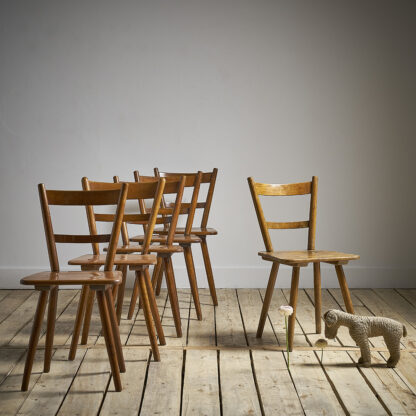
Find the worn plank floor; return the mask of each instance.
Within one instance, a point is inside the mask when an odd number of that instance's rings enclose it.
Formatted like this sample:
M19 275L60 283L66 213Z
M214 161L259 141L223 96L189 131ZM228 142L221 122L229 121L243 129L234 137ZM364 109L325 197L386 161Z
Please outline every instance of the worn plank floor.
M88 345L79 347L75 361L67 361L73 323L80 292L72 290L61 291L58 306L54 353L50 374L42 374L42 350L44 343L44 326L28 392L20 392L25 355L37 294L27 290L0 290L0 415L225 415L385 415L416 415L416 289L352 290L353 305L358 314L388 316L402 321L407 327L408 337L402 340L402 359L395 370L384 367L388 356L382 338L371 339L373 368L357 367L359 353L346 329L341 329L321 358L321 351L313 347L315 341L322 336L314 333L313 290L300 290L295 331L295 349L290 355L290 373L285 348L286 339L283 319L277 312L277 306L288 303L289 290L276 289L262 339L256 339L256 330L264 295L264 289L218 289L219 306L214 309L208 290L200 289L203 321L197 320L189 290L181 288L178 292L184 337L177 339L167 292L163 289L157 301L167 342L161 349L161 362L152 361L143 313L137 310L132 320L126 320L129 297L127 292L120 329L127 369L122 378L124 390L120 394L114 391L97 312L92 321ZM345 309L339 289L323 290L323 311L332 308Z

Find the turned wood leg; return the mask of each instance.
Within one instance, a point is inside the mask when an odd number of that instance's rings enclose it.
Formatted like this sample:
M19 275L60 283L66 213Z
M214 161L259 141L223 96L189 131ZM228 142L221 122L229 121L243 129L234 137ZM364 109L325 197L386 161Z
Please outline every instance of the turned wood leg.
M191 247L189 244L183 246L185 259L189 281L196 311L197 319L202 321L202 315L199 297L197 282L194 265Z
M120 285L119 286L117 300L117 311L116 309L117 321L120 325L123 306L125 289L127 277L127 272L128 268L127 266L123 266L121 267L122 275L122 281Z
M151 280L153 289L156 294L157 282L158 284L158 279L160 272L160 270L163 266L163 257L159 255L157 257L157 264L154 266L152 274L152 278Z
M136 276L134 284L129 308L128 313L127 319L129 320L132 319L136 303L139 291L139 287L138 276L136 272Z
M90 326L93 309L94 305L95 296L95 292L94 290L90 290L89 289L88 294L86 301L83 326L81 338L81 345L86 345L88 341L89 330Z
M294 333L296 318L296 309L298 293L300 267L298 266L293 267L291 284L290 299L290 305L293 309L293 314L289 316L288 332L289 344L289 350L292 351L293 347L293 343Z
M34 359L35 354L38 342L47 301L48 295L48 290L44 289L40 291L39 296L37 307L34 318L31 335L30 337L25 365L22 383L21 388L22 391L27 391L28 387Z
M176 331L177 337L182 337L182 330L180 312L180 308L177 293L176 283L175 280L174 273L171 256L169 256L164 258L164 265L167 285L169 298L170 303Z
M114 306L114 302L111 289L108 289L105 291L106 301L108 308L111 325L117 356L118 363L120 372L123 373L126 371L124 358L122 348L118 323L116 314Z
M148 295L146 287L144 271L136 271L136 277L139 283L140 292L140 296L142 300L143 310L144 315L148 333L151 346L155 361L160 361L160 355L158 347L157 340L153 323L152 315L150 307Z
M208 248L206 240L206 236L201 236L201 247L207 278L210 292L213 302L214 306L217 306L218 304L214 279L211 264Z
M320 334L322 330L321 327L322 305L321 288L321 274L320 263L313 263L314 277L314 293L315 315L315 320L316 334Z
M81 324L83 319L86 301L90 291L89 287L85 284L82 288L75 321L69 353L68 359L71 361L75 359L77 348L78 341L81 328Z
M350 295L344 272L342 265L335 265L335 267L338 279L342 294L345 305L348 313L354 314L354 311Z
M163 278L164 268L164 262L162 262L160 266L159 270L157 270L156 281L156 290L155 292L156 296L159 296L160 294ZM166 275L166 272L165 273Z
M58 288L57 286L50 289L49 296L48 310L47 323L47 327L45 344L44 367L44 372L47 373L50 371L50 368L52 356L52 351L54 335L56 316L57 305L58 293Z
M156 301L153 288L151 284L150 275L148 268L147 267L144 271L145 276L144 277L150 306L156 330L159 340L160 345L166 345L166 342L164 334Z
M279 268L279 263L273 262L266 291L264 300L257 331L256 336L258 339L262 336L264 328L265 323L273 294L274 289L277 276Z
M112 306L107 304L106 298L104 294L104 288L97 291L97 300L99 308L102 327L106 345L109 360L114 382L115 387L116 391L121 391L122 389L119 366L118 363L116 349L113 336L109 312L108 308Z

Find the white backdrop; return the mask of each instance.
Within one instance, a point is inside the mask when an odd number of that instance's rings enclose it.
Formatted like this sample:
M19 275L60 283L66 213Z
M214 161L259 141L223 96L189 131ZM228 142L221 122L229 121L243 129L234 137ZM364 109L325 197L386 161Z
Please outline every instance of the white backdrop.
M134 168L150 175L155 165L164 170L192 171L220 168L210 221L220 232L209 241L217 287L261 287L266 285L269 266L256 255L263 246L246 179L249 175L260 181L284 183L309 180L312 175L319 176L317 247L359 253L362 259L345 268L351 287L410 287L415 285L414 249L416 94L416 3L412 1L229 1L225 0L75 1L0 1L0 175L1 187L0 210L0 287L18 287L19 276L48 267L36 186L41 181L51 188L79 188L82 175L94 180L111 180L112 174L131 180ZM305 220L306 206L302 198L269 208L272 220ZM276 249L306 248L306 231L276 231ZM86 223L81 211L69 220L61 213L57 219L56 231L77 222ZM66 247L61 250L62 265L69 257L89 251L89 247ZM186 286L183 260L175 259L178 285ZM323 285L337 286L334 270L323 268ZM199 252L195 257L200 286L207 286ZM282 268L277 281L279 286L289 286L290 269ZM301 270L301 285L311 285L310 271ZM299 211L292 203L299 202Z

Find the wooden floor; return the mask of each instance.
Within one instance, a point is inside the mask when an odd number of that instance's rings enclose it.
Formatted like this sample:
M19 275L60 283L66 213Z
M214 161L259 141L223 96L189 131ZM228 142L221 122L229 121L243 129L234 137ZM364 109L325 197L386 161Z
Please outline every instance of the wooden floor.
M383 414L416 415L416 290L353 290L353 303L357 314L390 316L406 324L408 336L403 342L402 357L397 369L386 369L385 364L387 355L382 339L372 339L374 367L368 369L357 367L358 352L347 331L343 330L324 352L321 363L321 351L311 347L320 336L314 333L313 294L311 290L300 290L299 297L294 351L290 355L290 373L287 369L288 358L284 352L285 340L284 321L277 311L277 306L288 303L288 291L276 289L262 340L255 337L264 290L248 289L218 289L219 306L214 308L207 290L201 290L203 321L197 321L189 290L179 290L184 337L176 338L168 299L165 291L157 298L168 345L161 348L161 363L152 361L142 313L138 312L132 320L122 319L121 333L128 372L122 375L124 391L116 393L111 379L97 312L93 320L88 345L79 348L75 361L67 362L68 348L79 295L79 291L65 290L60 292L54 354L50 374L42 374L42 349L38 351L28 392L20 391L26 349L38 295L33 291L0 291L0 415L96 415L312 415L328 415L349 414L374 416ZM323 311L332 308L344 308L340 290L324 290L323 295ZM127 298L123 318L127 311ZM44 335L39 344L44 345Z

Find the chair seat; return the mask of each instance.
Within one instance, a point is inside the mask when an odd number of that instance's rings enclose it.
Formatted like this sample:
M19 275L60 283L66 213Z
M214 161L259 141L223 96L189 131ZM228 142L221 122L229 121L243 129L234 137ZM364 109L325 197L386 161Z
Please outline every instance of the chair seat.
M198 236L194 235L184 236L186 235L175 234L173 241L175 243L182 244L197 243L201 242L201 240ZM167 236L165 235L152 235L152 240L150 240L154 243L166 243L166 240ZM142 243L144 240L144 235L139 235L141 236L136 236L128 239L130 240L130 241Z
M335 251L315 250L304 250L300 251L285 251L263 252L257 253L265 260L272 261L288 265L306 265L310 263L327 262L325 263L347 262L351 260L356 260L360 258L360 256L355 254L349 254Z
M144 255L140 254L116 254L114 258L114 265L153 265L157 263L157 259L155 255L149 254ZM88 254L70 260L68 263L70 265L105 265L106 259L106 255L102 254L98 255Z
M25 277L20 280L20 283L24 285L46 286L67 285L116 285L120 283L122 279L122 273L118 271L77 271L55 272L46 271L30 275Z
M183 248L179 245L165 246L167 245L149 245L149 251L155 253L168 253L183 252ZM117 246L117 253L124 254L139 252L142 252L143 246L136 244L131 244L129 245ZM104 251L107 251L107 248L104 248Z
M213 235L217 235L218 233L216 229L212 228L204 228L196 227L191 229L191 234L194 235L200 236ZM168 231L164 229L154 229L154 233L163 235L168 233ZM184 234L185 230L185 228L176 228L176 233L179 234Z

